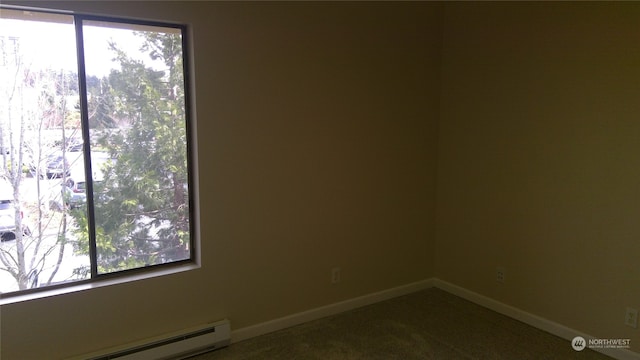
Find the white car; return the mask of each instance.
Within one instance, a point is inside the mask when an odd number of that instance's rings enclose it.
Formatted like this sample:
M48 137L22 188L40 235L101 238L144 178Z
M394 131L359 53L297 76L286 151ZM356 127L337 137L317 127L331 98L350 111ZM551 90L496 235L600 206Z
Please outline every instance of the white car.
M6 199L5 195L0 201L0 237L2 241L6 241L15 239L16 224L15 219L15 209L12 199ZM22 228L23 234L28 236L31 232L28 226L23 223ZM22 211L19 215L23 217Z
M80 207L86 203L86 184L83 177L78 180L78 178L74 179L74 177L69 177L66 182L62 189L62 198L64 202L64 205L72 209Z

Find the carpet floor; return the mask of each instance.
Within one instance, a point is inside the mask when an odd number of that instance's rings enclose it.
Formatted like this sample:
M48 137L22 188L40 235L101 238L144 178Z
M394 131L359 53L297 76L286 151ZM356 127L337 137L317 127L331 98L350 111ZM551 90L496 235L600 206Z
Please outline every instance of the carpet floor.
M570 342L435 288L432 288L328 317L236 343L228 347L193 357L189 360L236 360L267 359L271 360L384 359L445 359L449 360L490 359L513 360L540 359L576 359L603 360L611 358L588 349L578 352L572 349Z

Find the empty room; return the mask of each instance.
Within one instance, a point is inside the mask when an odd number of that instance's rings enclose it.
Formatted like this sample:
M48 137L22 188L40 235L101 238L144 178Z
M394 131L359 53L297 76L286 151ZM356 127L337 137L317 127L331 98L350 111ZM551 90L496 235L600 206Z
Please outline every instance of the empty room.
M639 359L640 263L640 2L253 2L175 1L3 1L0 8L2 196L10 227L3 230L0 252L0 359L9 360L140 358L167 358L224 347L201 355L201 359L373 358L456 359ZM222 337L217 345L194 345L204 328ZM390 325L382 330L368 314L380 316ZM65 226L47 230L43 226L57 221ZM340 331L350 321L357 323L354 330ZM48 148L60 155L45 157ZM314 331L329 339L321 343Z

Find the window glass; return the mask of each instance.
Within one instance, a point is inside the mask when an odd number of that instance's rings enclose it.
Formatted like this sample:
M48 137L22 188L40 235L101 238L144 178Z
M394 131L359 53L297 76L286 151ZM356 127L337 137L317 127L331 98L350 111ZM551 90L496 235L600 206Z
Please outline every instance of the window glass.
M98 273L110 272L181 260L189 259L189 215L187 153L185 145L187 140L183 72L183 54L181 32L176 29L99 21L85 21L83 25L90 129L97 245Z
M81 137L81 129L74 25L72 16L48 14L44 20L35 13L26 14L21 11L3 10L0 22L0 79L0 145L0 201L11 206L0 207L0 292L10 292L87 278L87 274L78 270L90 265L89 255L78 252L78 232L87 231L79 226L66 205L64 184L74 168L82 161L82 152L73 151L67 146L72 140Z
M170 25L7 9L2 8L0 18L0 124L0 293L14 292L92 278L123 271L191 260L193 256L190 213L188 121L184 77L183 28Z

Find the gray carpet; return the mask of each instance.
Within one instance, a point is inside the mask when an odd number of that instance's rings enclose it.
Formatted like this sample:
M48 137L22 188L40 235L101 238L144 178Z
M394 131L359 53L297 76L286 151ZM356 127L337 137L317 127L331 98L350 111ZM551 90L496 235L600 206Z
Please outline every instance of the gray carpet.
M278 360L307 359L453 359L577 359L602 360L611 358L588 349L578 352L572 349L570 342L462 299L438 289L433 288L286 329L233 344L229 347L190 358L190 360L210 360L269 359Z

